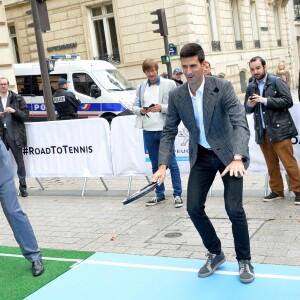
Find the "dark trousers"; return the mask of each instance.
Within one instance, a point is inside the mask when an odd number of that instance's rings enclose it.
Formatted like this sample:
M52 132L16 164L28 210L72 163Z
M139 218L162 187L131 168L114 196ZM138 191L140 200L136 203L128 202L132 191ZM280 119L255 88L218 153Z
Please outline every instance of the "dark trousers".
M26 173L24 161L23 157L22 148L18 147L15 142L10 138L8 133L6 129L4 131L4 139L3 141L8 151L10 148L12 152L17 165L17 173L19 180L19 187L22 188L26 189L27 188L26 183Z
M191 170L188 183L187 196L187 210L193 223L201 237L204 245L210 253L217 254L221 252L221 242L217 235L215 230L205 211L205 204L208 192L214 180L215 176L218 171L222 173L225 167L219 158L211 150L207 150L199 145L198 148L198 155L197 160ZM250 244L247 220L243 207L243 178L231 177L228 173L222 178L224 186L224 194L225 208L228 216L232 224L232 230L234 241L237 260L251 260L250 249Z

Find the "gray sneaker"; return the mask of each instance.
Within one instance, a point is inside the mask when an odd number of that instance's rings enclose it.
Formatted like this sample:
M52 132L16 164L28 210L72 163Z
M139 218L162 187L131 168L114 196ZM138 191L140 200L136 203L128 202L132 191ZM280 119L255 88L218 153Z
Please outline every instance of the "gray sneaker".
M157 204L161 203L165 201L165 198L163 198L163 199L156 196L154 197L150 200L146 202L146 206L153 206Z
M242 261L238 261L239 266L240 280L243 283L251 283L255 278L254 269L249 260L240 260Z
M205 277L209 276L215 272L217 268L223 264L226 260L225 256L223 252L222 251L219 255L210 253L207 253L206 256L208 257L206 262L200 269L198 273L198 276L201 277Z
M183 206L183 202L180 196L175 196L174 199L174 207L177 208L182 207Z

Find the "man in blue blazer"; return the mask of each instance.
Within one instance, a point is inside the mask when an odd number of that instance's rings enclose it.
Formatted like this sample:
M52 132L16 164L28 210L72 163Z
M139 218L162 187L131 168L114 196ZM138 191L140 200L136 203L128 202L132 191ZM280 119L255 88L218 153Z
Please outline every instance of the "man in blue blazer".
M247 221L243 206L243 177L249 164L248 144L250 135L244 109L235 94L232 84L226 80L213 76L204 76L205 55L201 46L195 43L190 43L181 48L180 55L182 67L187 82L169 93L169 100L168 113L165 126L162 133L159 152L159 169L153 176L153 180L164 180L175 137L178 131L178 126L181 120L189 132L189 150L191 170L188 183L187 196L187 210L193 223L202 239L205 246L208 250L207 260L198 273L198 277L206 277L212 274L219 266L225 262L225 256L222 250L220 241L213 226L205 212L205 204L208 192L214 180L216 173L220 172L224 186L224 194L225 208L231 222L236 254L240 272L240 282L249 283L253 281L255 277L251 263L250 244Z
M6 148L1 139L0 141L0 201L3 211L12 230L16 240L20 247L23 255L28 261L32 263L32 272L33 276L40 276L44 271L44 266L43 266L41 250L39 248L29 220L27 216L23 211L19 203L15 186L11 163L10 157Z

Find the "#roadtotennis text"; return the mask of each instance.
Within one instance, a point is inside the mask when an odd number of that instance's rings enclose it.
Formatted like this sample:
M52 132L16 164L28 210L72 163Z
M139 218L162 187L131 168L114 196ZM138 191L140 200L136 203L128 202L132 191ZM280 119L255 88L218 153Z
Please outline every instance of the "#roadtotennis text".
M39 148L31 147L27 147L23 148L23 155L38 155L59 154L73 154L92 153L93 151L93 146L73 146L64 145L60 146L52 146Z

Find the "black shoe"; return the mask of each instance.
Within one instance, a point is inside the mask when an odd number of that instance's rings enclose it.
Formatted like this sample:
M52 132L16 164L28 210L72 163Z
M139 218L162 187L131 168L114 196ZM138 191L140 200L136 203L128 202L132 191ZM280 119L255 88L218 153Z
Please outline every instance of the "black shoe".
M161 203L165 201L165 198L160 198L156 196L154 197L150 200L146 202L146 206L151 206Z
M278 199L283 199L284 197L284 195L282 194L280 195L274 192L271 192L269 195L264 197L263 200L264 202L268 202Z
M300 205L300 193L299 192L295 192L295 200L294 204L296 205Z
M223 264L226 260L225 256L223 252L222 251L219 255L210 253L207 253L206 256L208 257L206 263L200 269L198 273L198 276L201 277L205 277L209 276L214 273L217 268Z
M37 260L33 262L32 263L32 272L33 276L37 276L41 275L44 271L44 268L42 260Z
M20 193L22 197L27 197L28 195L28 193L26 189L24 188L20 188Z
M239 265L240 281L243 283L251 283L255 278L254 272L253 269L254 269L249 260L240 260L242 261L238 261Z

